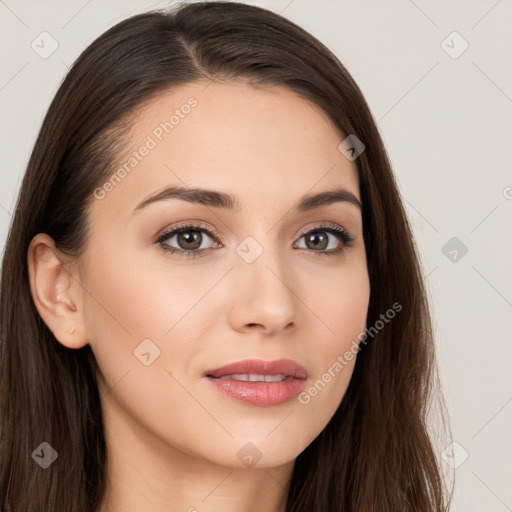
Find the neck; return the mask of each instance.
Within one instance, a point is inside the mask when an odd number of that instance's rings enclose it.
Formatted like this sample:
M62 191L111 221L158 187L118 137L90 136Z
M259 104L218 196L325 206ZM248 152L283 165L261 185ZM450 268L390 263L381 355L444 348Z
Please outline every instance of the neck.
M275 467L233 467L217 464L203 458L199 454L187 453L151 435L141 426L107 413L105 417L105 434L108 451L108 488L99 512L139 512L146 509L155 512L201 512L205 510L221 510L225 512L284 512L294 466L294 461Z

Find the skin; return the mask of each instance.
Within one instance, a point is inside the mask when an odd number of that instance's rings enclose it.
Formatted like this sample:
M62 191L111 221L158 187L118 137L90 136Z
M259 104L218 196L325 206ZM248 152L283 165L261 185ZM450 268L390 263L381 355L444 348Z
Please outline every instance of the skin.
M110 487L101 511L243 511L268 510L283 512L296 457L320 434L340 404L352 376L355 357L306 405L294 399L278 406L258 407L221 395L202 377L203 371L248 358L270 359L291 358L309 371L305 390L319 379L365 328L370 291L360 209L348 202L338 202L301 214L291 211L302 196L342 187L360 199L357 169L337 148L344 137L336 131L325 114L307 101L281 87L256 88L244 82L211 83L199 82L168 91L138 110L127 154L138 149L157 126L192 96L199 102L127 176L101 199L92 198L89 212L92 228L85 254L73 260L60 253L49 236L41 232L31 242L28 255L31 290L38 312L61 344L73 350L90 344L101 370L99 380L109 458ZM242 205L240 213L174 199L154 203L132 215L134 208L145 198L170 185L188 185L235 194ZM158 234L182 221L199 221L219 233L218 243L202 231L205 255L197 258L166 253L155 241ZM325 222L345 228L355 240L343 253L317 257L303 234ZM143 339L150 339L160 349L160 356L146 367L133 354ZM264 250L254 262L248 264L235 250L247 236L252 236ZM262 455L255 465L248 467L236 455L250 441ZM323 234L332 250L344 243L333 234ZM179 249L186 248L172 235L165 243ZM118 157L118 166L127 160L124 153Z

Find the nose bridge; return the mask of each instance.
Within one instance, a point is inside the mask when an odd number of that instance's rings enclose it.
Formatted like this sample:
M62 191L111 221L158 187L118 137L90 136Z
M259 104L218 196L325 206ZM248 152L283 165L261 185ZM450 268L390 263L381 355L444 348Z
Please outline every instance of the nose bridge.
M267 281L266 285L274 283L276 281L283 286L282 280L284 280L286 272L283 248L278 241L270 234L260 233L254 236L248 235L236 248L236 252L238 256L237 266L242 274L247 272L250 276L250 280L254 279L262 282Z
M235 294L239 317L246 323L255 324L260 324L270 329L283 328L295 319L296 299L293 292L293 285L290 281L292 272L285 259L282 248L271 235L264 235L251 236L246 237L236 248L237 256L235 267L235 285L238 290Z

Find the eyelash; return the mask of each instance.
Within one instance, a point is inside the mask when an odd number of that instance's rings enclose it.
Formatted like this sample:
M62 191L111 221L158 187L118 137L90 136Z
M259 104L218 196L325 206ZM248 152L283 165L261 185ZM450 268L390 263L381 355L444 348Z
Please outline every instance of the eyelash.
M207 253L210 249L204 249L191 251L187 250L177 249L169 246L163 242L177 234L188 232L196 231L205 233L217 242L219 237L218 233L205 225L184 224L175 227L159 236L155 243L159 244L164 252L174 254L180 257L193 257L191 258L201 257ZM354 239L346 230L333 224L322 224L308 230L300 235L299 239L309 234L316 232L326 232L332 234L337 237L341 244L339 248L328 251L319 251L309 250L316 256L322 257L327 256L335 256L344 253L346 249L352 247Z

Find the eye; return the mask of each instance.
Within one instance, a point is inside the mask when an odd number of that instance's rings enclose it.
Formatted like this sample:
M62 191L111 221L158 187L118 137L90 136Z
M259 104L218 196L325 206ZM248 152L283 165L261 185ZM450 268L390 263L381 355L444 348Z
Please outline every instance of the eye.
M331 256L342 253L353 245L354 239L345 229L333 224L322 225L317 226L303 234L300 239L305 238L306 249L312 249L314 256Z
M218 242L219 236L215 231L204 224L200 225L192 224L185 224L173 228L160 236L155 243L159 244L164 252L168 252L181 257L201 257L205 255L213 248L223 246ZM313 228L302 234L300 239L305 238L306 247L298 247L308 249L316 256L332 256L340 254L353 245L354 239L346 230L334 224L325 224ZM209 246L205 237L212 239L214 243Z
M208 250L216 245L205 246L206 237L217 240L217 235L214 231L209 229L204 225L197 225L187 224L176 227L160 236L156 243L160 244L161 248L166 252L177 254L178 256L199 257L205 255ZM178 247L173 247L171 243L178 245Z

